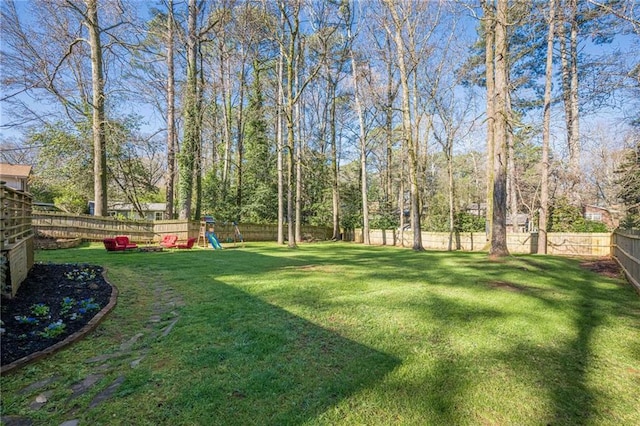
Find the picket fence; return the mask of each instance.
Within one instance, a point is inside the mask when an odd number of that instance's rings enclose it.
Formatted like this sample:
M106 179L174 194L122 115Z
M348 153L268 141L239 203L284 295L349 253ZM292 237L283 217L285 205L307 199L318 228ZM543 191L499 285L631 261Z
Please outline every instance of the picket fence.
M622 231L618 230L612 234L612 255L620 265L630 283L635 287L636 291L640 294L640 235L632 231Z

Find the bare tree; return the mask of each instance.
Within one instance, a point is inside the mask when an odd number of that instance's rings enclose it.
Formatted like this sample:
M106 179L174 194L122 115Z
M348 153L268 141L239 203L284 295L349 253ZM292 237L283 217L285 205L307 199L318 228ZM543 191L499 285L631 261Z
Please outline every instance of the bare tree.
M360 166L360 179L362 206L363 244L369 245L370 241L368 187L367 160L367 154L368 148L366 127L363 108L360 93L360 72L356 58L354 44L356 35L352 33L352 26L357 25L353 11L353 4L349 4L342 7L346 28L346 36L349 58L351 62L351 74L353 82L353 92L355 109L358 118L359 138ZM334 230L334 239L336 237Z
M410 98L409 77L410 72L405 59L405 42L403 36L403 30L409 18L405 15L400 15L397 9L398 5L393 0L383 0L389 12L391 19L390 25L387 25L385 29L393 39L396 46L396 51L402 95L402 112L403 134L407 149L409 160L409 174L410 196L411 218L411 227L413 234L413 249L417 251L423 251L420 220L420 208L418 178L418 144L415 139L411 114ZM407 2L402 4L407 7ZM407 11L401 8L403 12Z
M578 87L578 7L577 0L561 0L557 3L563 13L560 15L557 29L558 39L560 46L560 59L562 75L562 95L565 111L565 122L567 133L567 144L569 152L569 164L567 176L570 188L574 188L580 181L580 149ZM572 200L577 203L579 195L578 191L570 191ZM569 29L569 37L567 37L567 25Z
M538 243L537 252L541 254L547 254L547 219L549 203L549 156L550 134L551 108L551 94L553 74L553 48L555 36L555 18L556 0L550 0L549 7L547 44L545 76L545 86L543 112L543 138L542 147L541 170L540 204L538 234Z
M95 215L107 215L107 177L105 123L105 78L103 68L104 62L101 35L110 36L112 42L118 41L112 31L124 23L115 21L106 28L101 26L97 0L86 0L82 2L67 0L63 4L47 2L41 4L42 9L34 20L42 24L40 28L33 27L25 28L19 18L13 1L3 5L2 18L3 37L14 52L4 50L3 57L9 60L2 64L12 70L6 86L16 88L3 101L13 101L24 118L19 120L24 124L34 120L47 122L46 116L19 98L22 93L27 92L37 96L37 92L45 92L52 96L63 106L69 118L79 123L90 118L94 161L93 167ZM83 63L84 54L91 60L90 90L85 83ZM74 19L87 29L85 34L80 28L74 29ZM78 85L74 87L69 84L74 76ZM89 53L82 49L83 42L89 46ZM18 75L22 75L24 79L14 79ZM73 77L66 80L69 71Z

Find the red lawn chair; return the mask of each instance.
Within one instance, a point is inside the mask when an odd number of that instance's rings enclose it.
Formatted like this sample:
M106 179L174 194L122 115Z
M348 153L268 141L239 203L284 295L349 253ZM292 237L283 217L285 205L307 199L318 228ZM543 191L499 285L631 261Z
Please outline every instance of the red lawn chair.
M186 243L180 243L175 246L176 247L179 249L191 249L193 246L196 240L196 238L189 238Z
M124 251L126 247L120 246L119 246L114 238L105 238L104 240L103 238L103 243L107 251Z
M135 249L138 247L137 244L133 243L130 242L128 237L126 236L116 236L115 239L117 246L122 247L124 247L120 250L124 250Z
M164 235L160 243L159 243L162 247L167 248L175 248L177 243L178 237L177 235L167 234L169 235Z

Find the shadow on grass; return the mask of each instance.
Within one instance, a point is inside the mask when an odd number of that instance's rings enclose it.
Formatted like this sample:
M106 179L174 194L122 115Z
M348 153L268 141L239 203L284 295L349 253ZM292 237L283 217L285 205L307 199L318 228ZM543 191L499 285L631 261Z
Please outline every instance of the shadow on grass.
M529 306L539 306L569 318L567 325L570 332L553 334L548 344L530 341L526 328L511 336L506 348L497 348L482 356L493 359L510 371L516 372L516 382L525 387L542 386L552 409L544 411L544 417L537 420L551 424L585 424L596 418L607 418L607 399L591 377L596 368L593 364L594 358L604 354L595 354L593 339L599 328L609 319L628 316L638 306L636 296L628 286L621 286L613 280L582 270L572 260L549 257L513 257L502 263L483 261L481 255L469 253L395 253L391 251L389 256L379 256L375 253L341 257L340 262L347 265L368 264L371 268L370 277L395 283L398 279L424 281L425 285L442 286L458 289L467 296L469 291L491 297L492 292L509 292L512 300L529 300ZM475 368L472 353L447 353L446 346L434 341L433 346L438 346L431 368L422 381L404 383L407 398L415 400L413 406L424 407L424 417L434 424L452 424L464 421L459 411L471 408L459 397L476 384L470 382L467 372ZM489 321L502 317L506 323L512 319L536 318L538 313L524 311L516 313L470 305L453 295L441 298L430 293L429 300L421 300L396 306L400 309L412 309L435 323L442 341L451 338L470 323ZM398 271L384 268L388 262L394 264ZM455 268L450 266L452 257L458 258ZM514 400L515 412L520 402Z
M256 424L267 425L300 424L313 419L344 398L382 379L400 363L399 359L343 337L230 286L217 282L209 283L210 302L187 307L182 315L189 320L180 322L172 334L169 346L178 348L184 382L170 401L166 402L157 414L159 423L170 418L187 420L194 424Z
M588 385L588 378L592 365L594 355L592 347L593 336L605 317L616 315L606 305L610 303L611 291L596 288L591 280L578 277L569 280L558 277L557 289L566 291L571 295L570 299L562 302L546 296L542 293L527 293L526 297L535 297L554 309L563 310L570 314L573 332L563 340L554 345L544 346L521 343L515 346L510 352L502 353L502 361L538 377L538 382L543 385L555 409L546 421L550 424L589 424L593 417L606 410L606 403L594 389Z
M416 319L431 325L427 332L415 332L416 347L429 352L432 360L421 375L408 378L391 375L388 382L378 387L430 424L455 424L469 421L462 412L484 408L490 415L475 419L489 423L514 423L520 401L513 401L515 408L491 416L491 407L470 407L463 396L475 386L474 379L496 372L491 363L509 371L511 384L524 388L541 387L548 405L536 422L554 424L587 424L608 407L606 399L587 383L592 370L594 336L602 324L639 308L632 289L603 283L612 281L581 270L571 261L550 257L514 257L500 263L485 261L485 254L426 252L339 244L291 252L279 247L245 250L133 255L105 258L105 262L155 274L172 274L170 281L191 295L192 304L184 308L183 317L170 337L170 344L184 369L176 374L184 377L170 400L156 411L158 424L177 418L198 424L299 424L310 421L359 390L378 384L402 362L410 362L412 355L406 351L393 356L343 337L258 298L267 295L287 306L298 304L329 310L343 302L345 310L352 301L340 302L326 299L322 283L304 282L309 277L318 280L316 265L322 265L322 272L340 274L359 267L358 284L367 291L368 281L376 280L376 285L398 287L408 284L430 289L409 304L401 298L381 297L374 302L389 308L412 312ZM550 342L528 338L526 329L509 331L506 343L482 352L456 347L456 338L462 333L472 333L474 324L491 332L490 325L514 319L516 324L533 324L537 321L564 320L569 331L549 331ZM253 296L241 290L243 283L235 286L224 284L225 276L241 275L248 285L266 273L281 272L301 287L288 292L276 287ZM505 390L495 392L509 403L516 398ZM508 303L520 303L531 310L510 310ZM356 294L359 287L345 287L345 291ZM497 296L506 306L490 303Z

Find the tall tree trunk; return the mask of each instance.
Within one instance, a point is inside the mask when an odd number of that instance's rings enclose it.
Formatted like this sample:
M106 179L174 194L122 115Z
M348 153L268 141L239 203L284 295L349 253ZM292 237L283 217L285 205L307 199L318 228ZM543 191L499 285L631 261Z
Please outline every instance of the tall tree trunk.
M389 0L385 0L393 18L395 30L394 32L398 64L402 93L402 110L404 139L406 141L409 159L409 175L410 195L411 225L413 236L413 250L419 251L424 250L422 244L420 218L420 209L418 179L418 163L417 158L418 154L417 143L413 137L410 101L410 93L408 77L409 71L405 63L404 50L404 44L402 32L402 22L399 18L393 1Z
M389 59L387 62L387 78L385 116L385 132L386 136L385 140L386 156L385 190L386 206L386 212L390 218L393 211L393 184L392 175L393 147L393 105L394 101L393 86L393 72L392 63ZM391 52L391 41L388 35L386 38L386 46L389 52Z
M454 177L453 154L453 139L447 134L446 150L445 150L447 162L448 191L449 211L449 234L448 249L450 252L453 248L453 240L456 232L455 215L455 182ZM460 248L458 243L456 245L456 251Z
M568 196L574 204L578 204L580 196L578 191L573 190L580 180L580 164L579 116L578 97L577 50L577 0L566 0L569 4L560 3L561 8L564 12L563 19L557 27L560 47L560 53L562 76L562 93L565 112L565 123L567 134L567 143L569 154L568 174L567 179L570 185ZM567 23L570 27L569 41L567 40L566 27Z
M197 14L196 0L189 0L188 7L188 24L187 63L187 82L184 112L185 112L183 145L180 154L180 219L191 219L191 212L193 192L193 183L195 163L195 151L199 140L198 123L197 98L198 94L197 89L197 36L196 32Z
M242 57L242 62L240 74L239 100L237 124L236 128L237 134L237 178L236 200L237 214L235 219L239 222L243 203L243 197L242 190L243 186L244 158L244 100L246 84L246 56L243 52Z
M550 134L550 125L551 95L553 75L553 53L554 41L556 0L550 0L549 9L549 24L547 39L547 46L545 78L544 106L543 109L543 136L541 166L541 188L539 218L538 235L538 242L537 253L542 254L547 254L547 222L549 198L549 191L548 187L549 177L549 156Z
M168 5L167 28L167 163L166 186L166 202L165 219L169 220L174 218L174 196L175 174L176 129L175 122L175 82L174 59L174 29L173 0L169 0Z
M92 81L92 126L94 169L94 215L99 216L107 216L107 172L106 147L104 97L104 86L102 48L100 38L100 30L98 18L97 0L86 0L87 12L87 20L86 24L89 34L89 41L91 49Z
M508 189L508 202L509 206L508 210L510 214L512 226L512 232L516 233L520 232L518 224L518 213L517 190L517 185L515 149L515 140L513 132L509 131L507 134L507 157ZM505 107L507 111L507 118L512 116L510 93L507 89L507 101Z
M579 123L578 83L578 70L577 66L578 48L578 43L577 0L570 0L571 14L570 51L570 71L571 75L570 84L570 106L572 113L571 132L573 139L570 143L570 169L577 185L581 181L580 163L580 146Z
M405 203L404 194L405 190L404 169L404 160L405 156L401 155L399 167L400 169L398 193L398 203L400 231L400 244L403 248L405 246L404 241L405 219L404 216Z
M506 171L508 128L508 82L507 43L507 16L508 0L497 0L497 6L495 36L495 131L494 171L495 175L493 190L493 218L490 253L490 257L501 257L509 255L506 237L506 183L507 175Z
M196 107L197 118L195 131L196 137L194 148L194 153L195 159L194 164L195 197L195 206L193 218L197 220L200 220L202 213L202 164L203 160L202 151L202 140L201 136L202 132L203 112L203 105L204 101L202 88L205 86L204 73L200 72L200 76L199 89L196 87L197 96ZM200 55L200 65L199 69L203 70L203 62L202 55Z
M487 98L486 112L487 120L487 161L486 168L487 172L486 233L487 240L490 245L493 226L493 201L494 179L494 168L495 124L496 117L495 108L495 77L494 62L495 54L494 49L495 27L495 11L492 2L494 1L481 0L485 18L485 66Z
M294 108L296 100L296 95L294 92L294 87L296 67L296 45L299 33L299 14L300 2L295 4L295 10L290 18L291 19L287 53L287 87L286 94L287 98L285 116L287 123L287 196L288 248L296 248L296 243L294 221L294 203L293 194L295 157L294 156L295 139L294 122Z
M303 148L301 106L299 101L295 105L295 125L297 144L295 144L297 147L295 156L296 158L296 173L295 212L295 229L294 231L296 243L302 242L302 233L301 229L302 223L302 200L303 184L302 161ZM295 83L295 87L299 88L299 82L300 64L303 54L302 52L299 52L296 63Z
M354 87L354 100L359 123L360 151L361 186L362 211L363 219L363 244L370 245L369 213L368 204L367 164L367 143L363 109L360 101L358 71L352 44L350 46L350 54ZM351 39L350 29L347 36Z
M284 157L283 106L284 91L283 84L284 60L284 50L281 44L278 62L278 83L276 107L277 108L276 121L277 169L278 214L278 220L277 229L278 227L277 241L280 245L284 244L284 161Z
M330 137L332 186L332 213L333 231L332 240L340 240L340 207L339 202L340 198L339 187L339 169L336 128L336 84L327 73L330 89L327 93L331 96L329 110Z
M231 160L232 142L232 109L230 73L231 72L228 68L228 59L225 51L226 47L224 43L220 43L220 72L223 109L224 131L224 147L223 160L221 190L223 200L226 204L230 181ZM224 41L224 32L221 36Z
M393 158L393 115L392 104L388 104L386 107L385 118L385 146L386 156L384 177L385 199L385 212L390 219L393 212L393 176L392 172Z

